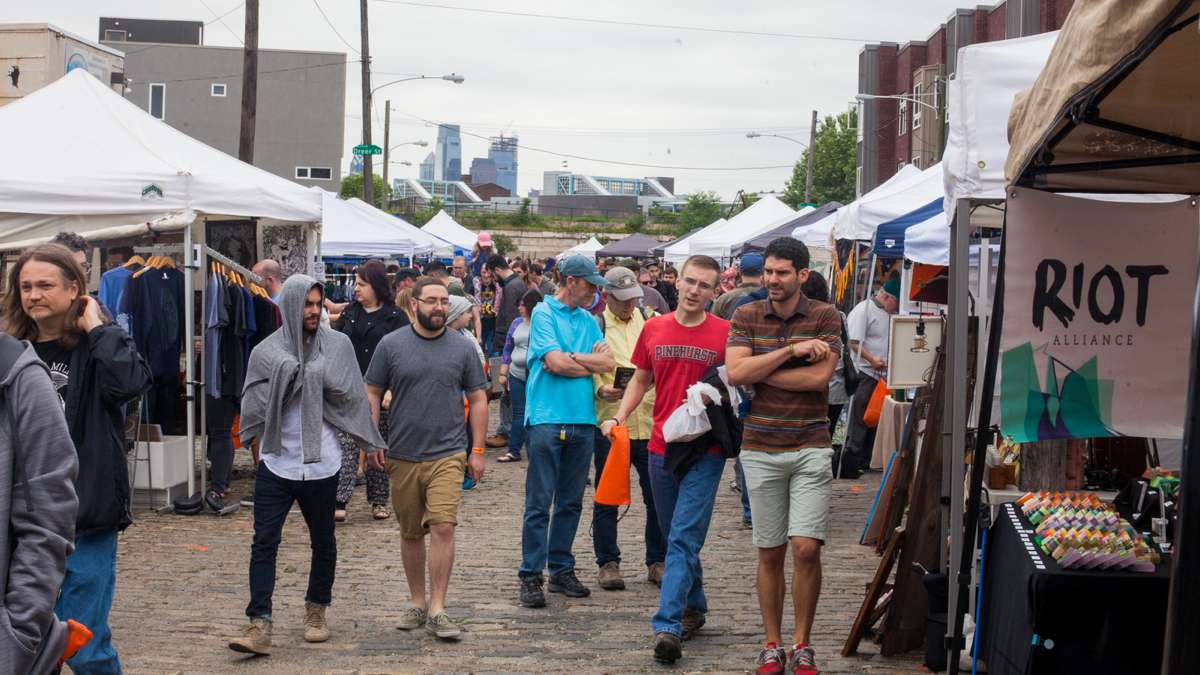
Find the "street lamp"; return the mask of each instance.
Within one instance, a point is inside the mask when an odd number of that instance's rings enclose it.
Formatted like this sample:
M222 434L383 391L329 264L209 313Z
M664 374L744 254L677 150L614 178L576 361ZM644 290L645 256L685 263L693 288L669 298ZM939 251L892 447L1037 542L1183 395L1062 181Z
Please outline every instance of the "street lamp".
M397 148L407 145L414 145L420 147L426 147L429 145L427 141L421 140L417 140L415 141L411 141L398 144L390 147L389 150L394 150Z
M912 97L897 95L881 95L863 94L856 94L855 99L860 102L870 100L885 99L906 101L918 105L924 106L932 110L936 113L939 112L936 106Z
M746 138L751 139L765 137L772 137L787 140L807 148L808 144L793 138L779 134L761 133L754 131L750 131L746 133Z
M370 125L369 117L372 106L371 100L375 92L385 87L403 82L428 79L439 79L461 85L465 80L464 76L454 73L445 75L439 76L419 75L396 79L370 89L365 98L363 114L364 122L364 145L370 145L369 132ZM374 160L371 155L363 155L364 192L364 202L373 203L372 165ZM386 102L385 115L383 174L384 185L388 184L388 147L390 127L390 100ZM364 83L369 83L369 79L364 76ZM364 62L364 72L366 67Z

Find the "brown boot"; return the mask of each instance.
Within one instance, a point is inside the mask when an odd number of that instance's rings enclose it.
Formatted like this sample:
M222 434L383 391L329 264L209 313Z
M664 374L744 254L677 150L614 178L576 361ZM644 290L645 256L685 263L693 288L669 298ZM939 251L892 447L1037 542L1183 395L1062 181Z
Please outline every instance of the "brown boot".
M664 572L664 562L656 562L648 565L647 568L647 581L661 588Z
M323 642L329 639L331 634L326 622L325 614L327 606L306 602L306 611L304 640L311 643Z
M259 617L251 618L249 625L243 628L241 637L232 640L227 644L231 650L241 653L259 655L269 655L271 651L271 643L272 625L271 621Z
M625 586L618 563L614 561L610 561L599 568L598 577L598 583L601 589L606 590L624 590Z

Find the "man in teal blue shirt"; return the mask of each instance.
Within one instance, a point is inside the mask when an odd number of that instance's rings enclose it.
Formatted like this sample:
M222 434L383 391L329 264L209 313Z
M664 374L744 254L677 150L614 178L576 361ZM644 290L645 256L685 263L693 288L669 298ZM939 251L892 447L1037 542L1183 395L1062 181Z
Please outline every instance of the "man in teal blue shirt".
M592 261L580 255L571 255L558 265L564 283L555 294L536 306L530 318L526 414L528 455L525 510L523 522L520 603L527 607L545 607L542 570L549 566L549 591L572 597L587 597L591 591L576 578L572 547L582 509L582 498L594 449L595 410L592 374L612 371L615 361L593 317L584 309L598 289L608 285ZM553 519L549 510L554 505Z

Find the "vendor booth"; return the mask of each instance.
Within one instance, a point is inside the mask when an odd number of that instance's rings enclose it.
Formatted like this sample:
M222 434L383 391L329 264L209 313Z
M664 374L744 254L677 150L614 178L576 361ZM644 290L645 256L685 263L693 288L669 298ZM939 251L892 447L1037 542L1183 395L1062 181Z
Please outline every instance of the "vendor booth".
M445 243L398 217L384 212L356 198L342 200L334 193L322 191L322 208L323 214L321 252L323 257L353 257L370 258L399 256L409 258L430 253Z
M674 265L682 265L691 254L690 249L692 240L715 227L721 226L728 222L725 218L720 218L709 225L694 231L670 243L663 248L662 257L666 263Z
M838 202L832 201L815 208L802 210L797 216L775 227L744 242L734 250L734 255L739 256L744 252L765 250L766 246L776 238L794 236L795 231L817 222L837 211L842 205Z
M653 250L659 243L657 239L646 234L635 233L605 246L596 252L597 256L621 258L645 258L654 257Z
M695 228L677 238L657 245L652 250L652 255L655 257L663 257L665 250L669 247L679 244L703 229L704 228Z
M454 249L446 251L449 255L472 255L478 236L461 225L442 209L420 229L451 245Z
M179 357L206 333L195 329L193 303L200 300L193 288L213 283L234 285L256 309L263 298L253 287L260 280L246 268L260 257L275 257L288 272L314 272L322 211L321 194L228 156L149 116L82 69L0 109L0 126L8 131L0 158L0 251L14 251L45 242L61 231L75 231L99 247L113 241L152 244L133 248L163 279L179 312L173 315L133 308L124 318L125 304L111 309L124 319L141 351L144 339L175 334L164 359L154 359L155 392L141 406L143 422L172 426L176 403L186 401L185 435L151 439L138 430L131 473L135 487L168 499L197 494L194 468L199 466L201 489L205 481L205 462L195 462L197 406L203 427L205 405L193 406L197 393L193 359ZM180 385L180 361L184 362L182 394L162 395ZM201 360L201 373L210 362Z
M589 239L558 254L557 258L560 259L570 255L582 255L586 257L594 259L598 251L604 248L604 244L594 236L588 238Z
M686 241L688 255L706 255L721 260L727 260L733 257L733 251L740 247L742 243L760 234L811 210L810 206L799 214L773 195L766 195L743 210L724 221L719 220Z

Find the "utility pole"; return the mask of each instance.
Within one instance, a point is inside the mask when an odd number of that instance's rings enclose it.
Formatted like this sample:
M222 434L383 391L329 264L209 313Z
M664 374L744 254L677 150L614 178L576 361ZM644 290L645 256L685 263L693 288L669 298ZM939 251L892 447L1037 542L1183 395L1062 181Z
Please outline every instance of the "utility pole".
M256 118L259 5L258 0L248 0L245 4L245 26L240 130L238 156L241 161L253 164L255 138Z
M818 112L813 109L810 130L810 140L808 148L808 152L806 173L805 194L804 199L806 203L811 203L813 182L815 144L818 120Z
M390 100L385 100L385 117L382 176L385 187L389 185L390 151Z
M368 14L368 0L360 0L362 88L362 103L363 145L371 145L371 101ZM369 154L363 154L363 193L365 202L374 206L373 193L373 156Z

